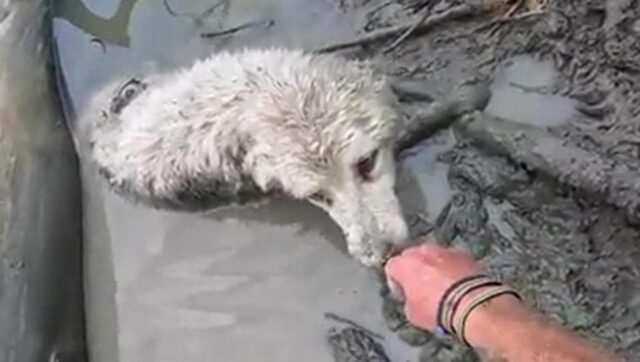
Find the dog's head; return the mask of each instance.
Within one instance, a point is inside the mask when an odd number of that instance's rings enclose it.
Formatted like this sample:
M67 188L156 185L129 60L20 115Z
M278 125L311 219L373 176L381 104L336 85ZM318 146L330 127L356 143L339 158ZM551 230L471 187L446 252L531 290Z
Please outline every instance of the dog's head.
M347 145L340 149L326 166L325 170L330 174L305 193L305 197L308 201L325 210L342 229L347 240L350 253L367 265L378 265L383 261L386 248L390 243L396 244L405 240L407 236L407 229L394 188L395 182L395 164L391 139L381 139L363 129L354 129Z
M263 188L278 187L286 194L299 199L304 199L325 210L342 229L346 237L350 253L367 265L378 265L383 261L386 245L406 240L407 229L394 188L396 173L393 150L397 129L395 99L384 78L375 74L366 64L349 62L331 57L313 58L298 74L295 68L288 84L262 84L261 90L273 86L268 98L255 102L260 113L258 118L267 120L268 126L253 130L253 137L259 137L254 146L269 148L249 155L254 178Z

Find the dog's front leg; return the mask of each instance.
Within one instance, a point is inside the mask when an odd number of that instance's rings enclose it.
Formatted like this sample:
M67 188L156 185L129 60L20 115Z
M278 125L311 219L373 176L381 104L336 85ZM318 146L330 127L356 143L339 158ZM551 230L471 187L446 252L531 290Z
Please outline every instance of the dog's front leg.
M359 241L347 240L348 253L366 267L380 267L383 263L390 247L386 244L369 240L367 241Z

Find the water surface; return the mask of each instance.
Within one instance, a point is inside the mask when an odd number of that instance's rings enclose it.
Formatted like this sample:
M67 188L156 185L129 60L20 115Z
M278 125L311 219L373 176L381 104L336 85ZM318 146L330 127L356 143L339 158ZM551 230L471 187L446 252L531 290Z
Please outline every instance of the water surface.
M552 93L557 77L557 71L551 61L540 61L530 56L526 55L510 59L497 73L491 88L492 92L492 98L486 109L487 113L510 120L542 127L561 126L577 114L573 100Z

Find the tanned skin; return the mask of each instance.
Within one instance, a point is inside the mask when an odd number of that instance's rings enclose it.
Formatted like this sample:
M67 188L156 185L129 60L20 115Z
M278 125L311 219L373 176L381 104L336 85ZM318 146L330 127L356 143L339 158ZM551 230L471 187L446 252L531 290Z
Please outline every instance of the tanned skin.
M536 362L606 362L623 360L601 347L596 346L577 334L550 321L538 313L531 310L516 298L510 295L503 295L484 303L472 311L466 323L465 338L484 360L493 361ZM436 329L436 315L439 302L445 292L453 283L465 277L485 272L482 266L467 253L459 250L439 246L434 243L426 243L421 245L407 249L400 255L390 259L386 265L385 270L393 288L404 296L405 304L405 312L410 322L419 327L431 330ZM484 291L480 289L472 292L462 299L461 306L467 304L473 296Z

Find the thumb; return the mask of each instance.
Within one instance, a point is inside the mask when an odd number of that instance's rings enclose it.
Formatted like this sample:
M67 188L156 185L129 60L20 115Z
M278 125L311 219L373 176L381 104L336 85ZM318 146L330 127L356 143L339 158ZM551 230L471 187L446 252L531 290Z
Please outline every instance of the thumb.
M393 299L399 302L404 302L405 299L404 292L400 284L394 281L394 280L387 276L387 285L390 291L390 294Z
M394 280L394 276L398 268L397 259L393 258L386 263L385 268L386 282L390 291L391 297L397 301L404 302L405 298L403 290L401 284Z

